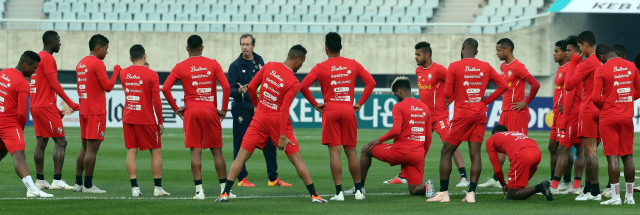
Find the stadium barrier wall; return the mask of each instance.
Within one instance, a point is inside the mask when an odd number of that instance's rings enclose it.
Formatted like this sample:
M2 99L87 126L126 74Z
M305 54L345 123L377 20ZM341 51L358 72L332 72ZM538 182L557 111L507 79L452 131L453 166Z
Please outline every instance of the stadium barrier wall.
M397 99L392 95L379 95L373 94L362 108L356 115L358 119L358 127L361 129L387 129L391 128L393 123L392 114L393 105L397 103ZM299 93L292 102L290 113L290 118L295 128L322 128L322 115L314 109L306 99ZM548 131L552 124L553 116L552 109L553 99L549 97L536 97L528 107L530 112L529 130L537 130ZM124 90L116 90L106 94L107 116L107 127L122 127L122 114L124 109L125 99ZM182 121L172 110L162 95L164 125L168 128L182 128ZM494 126L498 124L501 111L502 101L501 98L488 106L487 119L487 130L491 130ZM79 127L79 117L78 112L74 112L62 101L58 99L58 107L66 114L63 120L64 126L69 127ZM640 133L640 100L634 102L634 116L633 120L635 131ZM178 106L184 106L183 96L185 94L181 91L174 91L172 92ZM227 116L222 123L222 128L232 128L232 118L231 111L227 111ZM73 101L78 101L78 95L76 90L64 90ZM322 94L312 94L318 102L322 102ZM450 116L453 117L453 104L449 106ZM26 125L33 125L31 114ZM354 98L360 98L361 94L356 94ZM222 96L221 92L217 93L218 98ZM219 106L222 99L217 99ZM229 104L229 110L231 110L231 101Z

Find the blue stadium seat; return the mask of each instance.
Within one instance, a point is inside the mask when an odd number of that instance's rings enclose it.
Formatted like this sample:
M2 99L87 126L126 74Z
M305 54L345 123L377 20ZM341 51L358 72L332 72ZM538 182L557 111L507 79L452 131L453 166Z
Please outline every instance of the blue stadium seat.
M163 3L167 3L172 4L176 2L176 0L162 0ZM117 1L119 0L115 0L113 1Z
M246 3L246 4L251 5L258 5L260 2L260 0L247 0Z
M486 26L484 27L483 28L483 34L495 34L496 32L496 27L492 26Z
M104 12L105 13L109 12L113 12L113 4L111 3L100 3L100 12Z
M319 5L313 5L309 6L308 14L311 15L319 15L323 14L323 6Z
M413 23L413 18L415 17L409 16L403 16L401 17L400 18L400 23Z
M373 6L382 6L384 4L384 0L371 0L370 5Z
M503 17L501 16L493 16L489 17L489 22L492 23L499 23L503 21Z
M295 33L295 26L293 25L282 25L281 28L281 33Z
M197 27L197 31L200 32L211 32L211 25L209 24L198 24ZM205 14L204 17L203 21L208 22L213 22L217 21L217 15L211 14Z
M297 27L301 27L301 31L305 29L305 27L301 26L287 25L283 25L281 28L281 32L284 33L300 33L297 31ZM301 20L300 15L289 15L287 21L289 23L301 23Z
M142 4L138 3L132 3L128 5L127 13L128 11L128 13L132 13L136 14L137 13L141 13L142 9Z
M485 6L483 9L482 15L487 16L492 16L496 14L496 12L497 8L492 6Z
M395 28L394 33L397 34L408 34L408 26L395 26Z
M537 8L533 7L534 6L529 6L524 9L524 16L528 17L529 16L533 16L537 15Z
M259 15L259 22L264 23L269 23L273 22L273 16L271 15L262 14L264 15Z
M392 10L392 15L404 15L406 14L405 9L407 9L403 6L394 6Z
M294 6L292 5L284 5L280 7L282 8L281 9L280 14L289 15L294 14Z
M169 13L169 4L167 3L159 3L155 5L157 6L156 7L155 12L157 13L164 14Z
M71 6L70 2L60 2L62 3L58 3L58 7L57 11L60 12L71 12Z
M488 2L487 6L499 7L502 6L502 0L488 0Z
M338 27L336 26L330 25L326 25L328 26L324 26L324 32L322 33L337 32L338 32Z
M498 7L496 12L496 16L507 16L509 13L510 8L508 7L501 6L503 7Z
M363 6L363 7L368 5L370 4L370 0L357 0L357 4L355 5Z
M134 0L120 0L120 2L125 3L134 3Z
M411 5L411 0L398 0L398 2L397 6L401 6L406 7L410 5Z
M234 14L238 14L239 13L238 9L238 5L226 5L225 8L225 12L223 13L232 15Z
M426 5L426 0L413 0L411 6L412 7L422 7Z
M408 33L411 34L421 34L422 32L422 30L420 26L409 26L409 28Z
M146 3L148 4L143 4L142 12L145 13L152 13L156 12L156 4L150 3Z
M275 5L285 5L287 1L288 0L274 0L273 3Z
M169 24L168 29L169 32L181 32L182 30L182 24ZM167 14L163 15L163 22L164 21L175 21L176 17L178 17L171 14ZM183 15L184 14L181 14L177 16ZM167 17L167 19L165 20L164 18ZM184 21L184 16L183 19Z
M126 29L125 24L123 23L112 23L111 28L112 31L125 31ZM118 21L131 21L132 19L132 14L128 13L121 13L120 12Z
M538 9L543 7L544 5L544 0L531 0L531 6L538 8Z
M85 12L85 3L74 2L71 7L72 7L71 11L74 12L78 13L79 12Z
M385 0L384 3L384 5L392 6L396 6L398 4L398 0Z
M87 21L91 20L91 14L87 12L79 12L77 15L77 20ZM78 31L79 31L83 30L83 23L70 23L69 30Z
M355 6L357 2L357 0L343 0L343 1L342 5L345 6Z
M369 34L380 34L380 26L366 26L366 33Z
M183 6L182 4L174 3L175 4L170 4L170 8L169 12L175 14L183 13Z
M210 4L199 4L197 7L197 12L195 13L204 15L209 14L211 13L211 9L212 5Z
M499 26L498 27L496 33L504 33L510 31L510 27L506 25L501 25Z
M382 34L393 34L394 32L394 27L392 26L382 26L380 32Z
M533 24L531 24L531 20L529 19L525 20L522 20L517 22L516 26L519 28L522 28L529 27Z
M344 21L343 16L339 16L335 15L334 16L330 16L330 22L333 23L343 23Z
M259 22L259 18L257 14L250 14L245 16L246 22Z
M366 27L362 25L357 25L352 27L352 30L354 34L364 34L366 31ZM371 23L371 21L372 21L370 16L360 16L358 20L358 23Z
M240 24L239 27L238 31L241 33L247 33L252 32L252 25L242 24Z
M477 16L476 19L476 23L489 23L489 18L488 16L480 15L482 16Z
M302 23L315 23L315 16L313 15L302 15Z
M278 5L268 5L267 8L266 14L275 15L280 13L280 6Z
M295 11L294 14L300 15L304 15L309 13L308 10L308 6L306 5L296 5L294 11Z
M218 4L223 5L230 5L232 1L230 0L219 0L218 3Z
M327 6L323 6L322 13L322 15L335 15L336 13L336 6L332 5L325 5Z
M154 24L149 23L145 23L140 25L140 31L145 32L150 32L154 31ZM161 21L161 15L157 13L150 13L152 14L148 14L147 20L150 21Z
M391 15L392 10L391 6L385 5L378 7L378 15L384 16L388 16Z
M343 4L343 0L330 0L328 4L329 5L334 5L339 6Z
M373 16L372 21L372 23L386 23L386 18L385 16L377 15L378 16Z
M280 33L280 25L268 25L267 28L267 33Z
M43 12L48 14L49 13L56 12L57 10L57 4L54 2L45 2L43 5ZM43 28L42 26L41 24L41 28Z
M224 31L224 29L223 25L219 24L215 24L211 25L211 32L220 33Z
M439 8L439 0L427 0L426 5L436 9Z
M241 14L252 14L253 8L252 10L252 5L244 4L245 5L240 5L238 13Z
M419 16L425 16L429 18L433 18L433 8L430 6L420 7L420 12Z
M197 13L197 9L198 5L196 4L191 3L189 4L185 4L184 7L183 13L191 14L195 14Z
M420 14L420 7L408 7L406 11L406 15L409 16L416 16Z
M531 6L530 5L530 0L517 0L516 6L523 7Z
M512 7L515 6L516 3L515 0L502 0L502 6L508 7Z
M126 31L140 31L140 29L142 26L142 24L140 23L128 23L126 27ZM147 21L147 14L143 13L135 13L134 16L133 20L136 21Z
M431 18L427 15L422 14L420 15L419 15L415 17L414 18L414 22L412 23L428 23L428 19Z
M323 5L321 6L327 5L329 4L329 0L316 0L315 4L318 5Z
M126 13L127 11L127 4L125 3L115 3L114 6L113 11L117 13Z
M160 24L154 24L154 31L159 32L167 32L168 30L168 24L158 23ZM164 16L169 16L173 17L173 15L168 14L164 14L156 13L163 16L162 17L160 20L161 21L168 21L166 20L165 20Z
M387 17L386 22L387 23L400 23L400 18L403 17L398 15L395 15Z
M267 31L267 25L261 24L256 24L258 25L253 25L252 28L252 32L257 33L266 33Z
M350 12L349 7L344 7L338 6L336 9L336 14L334 15L344 16L349 15Z
M273 4L273 0L260 0L260 3L258 4L263 5L271 5Z
M49 19L52 20L62 20L62 13L60 12L53 12L49 14Z
M323 26L317 25L313 25L309 26L309 33L319 34L324 33L323 28Z
M253 14L259 14L257 15L264 14L266 13L266 10L267 6L265 5L254 5L253 8Z
M317 15L315 21L317 23L329 23L329 16L325 15Z
M364 6L354 6L350 8L352 9L351 10L350 15L363 15L364 13Z
M193 15L190 16L187 14L182 13L184 14L178 14L176 18L177 21L182 21L199 22L203 21L203 19L202 15ZM196 30L196 25L194 24L182 24L182 31L185 32L195 32Z
M51 22L42 22L40 25L40 30L54 30L54 24Z
M522 7L512 7L510 10L509 16L513 16L520 17L520 16L524 15L524 8Z
M215 4L211 6L211 13L214 14L224 14L225 9L224 5Z
M315 0L302 0L300 4L301 5L307 5L305 6L315 5Z
M469 34L482 34L482 27L478 26L471 26L469 29Z
M176 3L183 4L187 4L191 2L190 0L176 0Z
M373 16L378 14L378 7L376 6L366 6L364 12L364 14L362 15L369 16Z

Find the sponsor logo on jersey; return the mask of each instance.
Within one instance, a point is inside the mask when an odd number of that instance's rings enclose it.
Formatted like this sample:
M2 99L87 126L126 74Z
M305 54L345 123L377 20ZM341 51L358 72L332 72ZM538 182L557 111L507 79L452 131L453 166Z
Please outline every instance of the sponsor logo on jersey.
M277 74L275 70L273 70L270 72L270 76L271 75L277 79L281 81L283 81L283 79Z
M481 85L484 83L482 82L471 82L465 81L464 83L463 81L463 86L476 85Z
M3 103L5 101L4 97L0 96L0 103Z
M428 84L430 85L420 85L419 83L419 89L432 89L432 85Z
M82 82L87 81L87 78L78 78L77 80L78 82Z
M413 132L423 132L424 130L424 128L422 127L412 127L411 130Z
M510 87L512 86L512 82L508 82L507 86L508 84L508 87Z
M473 67L467 66L466 65L465 72L474 71L480 71L480 69Z
M407 140L414 141L425 141L426 137L425 139L425 136L412 136L407 138L409 139Z
M84 63L79 63L77 68L86 68L86 65L82 64Z
M37 93L37 88L33 87L35 88L31 88L30 90L30 93Z
M125 86L140 86L140 83L132 82L125 82Z
M8 95L8 93L0 89L0 93L5 94L3 95Z
M445 125L443 121L442 120L440 121L439 122L442 130L443 129L445 128Z
M8 83L6 84L2 82L0 82L0 86L7 88L9 88L10 85Z
M510 77L512 73L512 71L510 69L508 72L508 76Z
M79 98L83 99L87 99L88 98L87 93L80 93L79 96Z
M126 79L140 79L140 77L136 75L132 75L131 73L128 73Z
M4 79L6 81L11 82L11 80L5 75L7 74L2 74L2 76L0 76L0 78Z
M278 108L277 104L272 103L267 101L263 99L262 100L261 98L260 103L264 105L268 108L275 110L279 109Z
M206 93L210 93L212 92L212 88L200 88L196 89L197 93L202 94Z
M615 81L613 85L616 86L628 84L631 84L632 82L633 81L629 81L621 82Z
M343 74L339 74L331 75L331 78L337 78L344 77L348 77L349 74L347 74L341 73Z
M617 88L617 93L629 93L631 91L630 88L619 88L618 90Z
M78 87L79 89L83 90L87 87L83 84L82 85L78 85Z
M332 101L351 101L351 100L350 96L336 96L336 97L329 99Z
M192 84L192 86L204 85L208 84L212 84L212 83L211 81L203 82L193 81Z
M337 81L333 80L332 80L330 84L332 85L336 85L337 83Z
M432 74L428 74L427 78L428 78L429 81L432 77Z
M619 98L616 102L616 103L620 103L633 102L633 96L627 96L623 97L619 97Z
M477 78L481 78L483 75L483 73L478 74L480 75L464 75L464 78L468 78L470 79Z
M140 99L140 97L138 96L133 96L129 95L131 96L126 96L126 99L130 101L139 101Z
M615 72L625 71L629 69L625 67L620 67L614 66L613 69L614 73Z
M196 75L191 75L191 77L192 79L205 78L209 77L209 75L205 74L200 74Z
M465 100L465 103L476 103L481 101L482 97L469 97L468 100Z
M194 100L200 101L211 102L215 102L215 97L213 96L201 96L197 98Z
M5 112L5 107L4 106L0 106L0 112Z
M207 68L199 67L196 68L196 66L192 66L191 68L191 72L203 71L207 70Z
M129 93L129 88L125 88L125 92L128 93Z
M103 130L101 133L100 131L100 136L103 137L104 137L105 134Z
M86 68L84 71L78 72L77 71L77 75L84 75L88 72Z
M630 74L626 75L623 74L619 75L614 75L614 79L623 78L627 78L631 75Z
M348 68L346 67L338 66L337 68L334 64L334 67L333 65L331 69L332 73L334 71L344 70Z
M562 85L555 85L555 89L562 89Z
M421 113L423 114L411 114L410 117L425 117L426 116L426 112Z
M30 85L31 83L32 85L36 83L36 80L35 79L31 79Z
M419 107L411 106L411 111L425 111L423 109Z
M410 119L409 124L413 125L414 124L425 124L425 121L421 121L411 120Z
M350 91L349 87L336 87L335 89L334 87L334 92L339 93L345 92L349 92Z
M278 88L282 88L283 86L283 84L282 83L278 83L273 80L272 80L268 77L266 78L267 82L268 82L278 87Z
M466 92L472 94L476 94L480 93L480 89L478 88L470 88L466 90Z
M267 92L263 92L263 96L268 99L273 101L277 101L277 97L276 97L271 94Z

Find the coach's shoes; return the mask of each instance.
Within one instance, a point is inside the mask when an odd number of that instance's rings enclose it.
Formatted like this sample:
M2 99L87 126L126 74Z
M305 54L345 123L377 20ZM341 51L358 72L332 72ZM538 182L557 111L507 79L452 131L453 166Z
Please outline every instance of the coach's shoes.
M319 196L317 192L316 193L316 194L311 196L312 202L313 203L328 203L328 201L324 199L323 199Z
M65 181L61 180L53 180L49 188L49 189L54 190L73 190L74 188L66 183Z
M83 186L81 185L75 184L73 188L73 192L82 192L82 190Z
M26 196L30 198L49 198L54 197L54 195L43 192L43 191L36 187L31 187L27 189L27 193Z
M485 188L490 187L502 188L502 187L499 181L497 180L492 179L494 178L490 178L488 181L482 184L479 184L478 187L481 187Z
M83 186L82 191L84 193L106 193L106 191L104 190L99 189L97 186L93 185L91 188L87 188Z
M435 196L436 196L435 190L431 179L428 179L425 183L425 194L427 198L431 198Z
M228 202L229 196L227 193L224 193L220 195L216 200L216 202ZM204 199L204 196L203 197Z
M342 190L340 193L330 198L330 200L335 201L344 201L344 198Z
M557 189L560 191L564 191L572 187L572 183L568 182L563 182L559 184Z
M461 201L464 202L471 203L475 203L475 192L469 192L465 191L466 195L464 199Z
M51 185L46 181L44 180L36 180L36 183L35 184L38 189L49 189Z
M154 189L154 196L170 196L170 193L166 192L162 187L157 187L157 185Z
M634 205L635 203L635 201L633 197L629 198L625 198L624 204L629 204Z
M194 195L193 199L201 200L204 200L205 198L204 192L202 191L196 191L195 196ZM228 198L228 195L227 196Z
M396 176L395 178L382 182L385 184L405 184L407 183L407 179L403 178L399 176Z
M142 196L142 194L139 187L133 187L132 190L132 195L133 197L137 197Z
M581 189L579 188L575 188L571 187L564 191L561 191L560 194L569 194L580 195L581 191Z
M461 181L455 186L458 187L468 187L470 184L469 180L466 178L461 178Z
M269 181L268 184L268 186L283 186L287 187L292 186L291 184L284 182L278 178L277 179L273 181Z
M437 192L435 196L435 197L430 198L425 201L429 202L449 202L450 200L449 196L448 191L443 191L441 192Z
M243 178L243 180L239 181L238 184L239 187L255 187L255 185L248 181L248 178Z
M610 199L606 201L600 202L601 205L622 205L622 200L620 198L616 199L612 199L614 198Z
M343 190L343 194L348 195L354 195L356 189L354 188L356 187L352 187L351 189L344 191ZM362 194L366 194L365 188L363 187L361 188Z
M364 194L360 191L356 191L355 195L355 199L358 200L364 200L365 198Z
M602 191L602 196L608 198L612 198L612 192L611 188L605 188L603 192Z
M558 189L552 189L550 186L550 182L546 180L542 182L541 183L541 184L543 188L542 194L546 197L547 201L553 201L553 195L558 195Z

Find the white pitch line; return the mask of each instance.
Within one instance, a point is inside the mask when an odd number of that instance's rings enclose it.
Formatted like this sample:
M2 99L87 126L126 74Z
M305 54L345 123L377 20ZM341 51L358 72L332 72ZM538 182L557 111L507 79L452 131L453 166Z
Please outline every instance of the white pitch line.
M65 197L43 198L12 197L8 197L4 198L0 198L0 200L194 200L190 197ZM255 199L278 198L308 198L308 195L287 195L285 196L239 196L238 199ZM409 195L409 193L369 193L365 195L372 196L388 196ZM502 192L478 192L477 195L491 195L502 194ZM448 195L466 195L466 193L451 193ZM324 197L330 197L334 195L332 193L328 195L320 195ZM218 197L206 197L206 199L215 199Z

